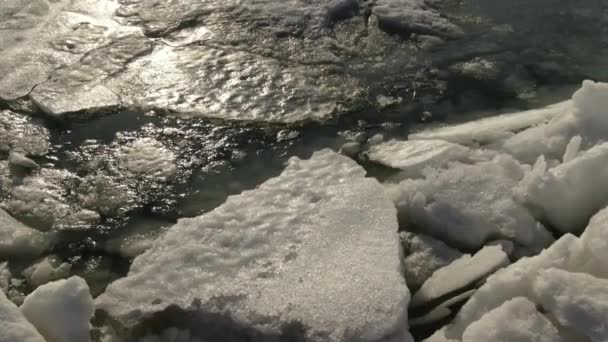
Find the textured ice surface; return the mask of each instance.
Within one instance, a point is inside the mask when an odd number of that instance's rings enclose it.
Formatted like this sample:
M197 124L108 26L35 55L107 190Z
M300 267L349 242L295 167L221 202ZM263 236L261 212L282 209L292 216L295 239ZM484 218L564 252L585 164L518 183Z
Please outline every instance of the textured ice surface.
M282 336L291 321L302 325L300 336L312 341L401 341L407 337L407 307L409 294L401 273L401 260L395 210L376 181L364 178L364 170L351 160L328 150L315 153L310 160L291 159L282 175L266 182L256 189L229 198L225 204L209 213L192 219L182 219L146 252L135 259L128 276L113 283L97 300L98 306L127 325L131 325L173 305L202 317L223 313L229 322L226 331L207 331L210 339L224 338L239 325L245 325L261 336Z
M605 340L604 319L599 317L606 317L601 313L605 310L604 287L608 273L604 265L605 261L603 257L606 252L601 248L606 242L601 238L608 235L608 209L604 209L595 215L580 239L567 233L539 255L529 258L524 258L489 277L486 282L463 307L452 323L427 340L432 342L451 340L460 341L465 330L475 322L480 320L487 313L499 307L504 303L516 297L525 297L543 308L550 315L558 319L561 313L560 333L566 336L587 336L595 341ZM572 317L573 313L578 317L585 317L586 326L580 326Z
M410 291L415 291L437 270L449 264L462 256L461 252L448 246L442 242L426 235L406 232L401 232L400 235L404 249L404 273L407 285Z
M155 177L168 177L173 175L176 171L176 158L174 153L169 149L164 147L162 143L152 138L143 138L134 141L130 144L119 149L118 154L119 166L126 171L136 175L147 175Z
M7 298L2 290L0 290L0 342L47 342L38 332L31 323L27 321L17 306L14 304Z
M390 167L404 170L408 175L417 176L426 167L441 167L446 165L451 161L464 159L469 156L469 148L442 140L412 140L404 141L393 140L379 144L372 145L367 153L369 160Z
M608 201L608 195L604 190L608 185L608 175L598 171L608 165L608 143L595 146L587 151L582 152L576 157L550 170L545 170L541 167L536 168L527 175L521 183L518 191L524 202L532 208L540 217L562 232L579 232L586 226L590 217L600 209L605 206Z
M518 162L502 154L489 161L484 161L470 165L458 163L451 164L447 169L435 170L427 174L425 179L407 179L396 185L390 184L386 186L397 206L403 225L413 224L422 232L461 248L470 249L480 248L486 242L493 239L508 239L531 250L540 250L553 240L543 226L536 222L528 210L514 200L512 192L524 175L524 170Z
M508 256L500 245L485 247L478 252L474 256L465 255L446 266L435 271L432 275L413 296L410 305L413 307L420 306L428 303L450 293L460 290L489 275L496 271L496 270L509 264L509 260Z
M514 341L541 342L557 342L562 341L561 337L556 327L545 317L537 311L535 304L523 297L518 297L504 303L499 307L486 313L480 320L470 325L464 332L462 341L465 342L510 342Z
M43 285L27 296L20 308L24 315L37 329L47 342L85 342L90 341L89 332L91 326L89 321L94 312L94 304L87 285L83 279L78 277L72 277L66 280L61 280Z
M27 226L10 216L7 212L0 208L0 256L6 257L25 256L35 256L41 254L48 246L48 242L42 233Z
M0 151L7 152L13 151L22 153L29 156L41 156L46 154L50 148L49 139L49 131L41 125L35 122L29 117L6 110L0 112Z
M533 291L538 300L538 304L551 315L563 326L574 331L580 335L588 337L590 341L599 342L608 340L608 326L606 322L608 315L608 280L597 278L587 274L569 272L557 269L548 269L540 272L533 285Z
M379 0L373 8L372 14L378 17L380 27L392 33L396 33L407 37L413 34L428 35L433 35L445 38L456 38L463 35L463 31L428 5L426 1L422 0Z
M98 221L100 217L98 213L87 209L83 209L70 203L67 198L70 194L63 184L71 182L77 177L66 171L54 169L42 169L39 174L26 177L22 184L12 190L10 199L5 204L6 210L13 215L44 230L59 229L74 229L86 227Z

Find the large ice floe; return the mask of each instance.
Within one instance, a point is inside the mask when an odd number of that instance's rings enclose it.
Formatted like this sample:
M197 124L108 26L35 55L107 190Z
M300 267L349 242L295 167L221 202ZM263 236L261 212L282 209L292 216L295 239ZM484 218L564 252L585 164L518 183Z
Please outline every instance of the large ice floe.
M366 172L353 161L328 150L315 153L310 160L291 159L281 175L266 182L256 189L231 197L220 207L202 216L181 220L143 254L135 259L127 276L111 284L96 301L97 306L119 322L122 327L136 331L136 325L145 321L170 323L170 313L181 312L181 323L194 330L194 335L208 341L277 340L337 341L408 341L407 309L409 293L401 272L402 265L395 209L376 180L364 177Z

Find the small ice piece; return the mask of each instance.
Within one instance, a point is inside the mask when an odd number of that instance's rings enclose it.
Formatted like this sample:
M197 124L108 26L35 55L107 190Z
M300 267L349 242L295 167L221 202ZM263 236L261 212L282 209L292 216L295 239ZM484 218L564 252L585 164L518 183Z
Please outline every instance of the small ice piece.
M38 166L35 161L27 157L22 153L13 151L9 155L9 156L8 160L10 164L14 166L18 166L27 169L33 169L37 167Z
M10 269L8 267L8 262L3 262L5 263L0 263L0 292L2 292L7 293L9 289L10 283L12 276Z
M91 326L89 321L94 313L95 307L86 282L80 277L75 276L65 280L61 280L42 285L26 297L20 308L23 314L37 329L47 342L86 342L90 341L89 333Z
M407 309L409 293L401 272L402 262L395 208L385 195L378 181L365 177L365 170L349 158L328 150L314 153L310 160L291 159L281 175L265 182L257 188L229 198L222 206L201 216L180 220L147 251L135 258L128 275L112 283L96 301L98 308L105 311L127 329L173 306L184 314L178 317L188 324L188 317L205 316L207 320L191 322L188 326L195 337L218 342L235 329L260 339L283 337L289 327L290 339L312 341L408 341ZM220 313L221 323L212 318ZM293 328L294 324L307 328L302 330Z
M517 195L522 198L524 203L532 208L535 213L548 222L554 227L562 232L580 232L586 225L590 217L608 203L608 195L604 189L608 188L608 173L600 172L608 163L608 143L595 146L577 157L546 172L533 172L523 179L516 191Z
M603 342L608 340L608 325L606 320L608 316L608 280L600 279L584 273L574 273L554 268L540 271L533 284L533 292L539 304L563 326L576 332L582 336L587 336L592 342Z
M83 209L68 202L69 190L65 185L78 177L64 170L52 169L42 169L39 174L26 177L22 184L12 190L10 199L5 202L5 209L11 214L40 229L49 230L88 228L100 219L99 214L90 210Z
M469 148L456 144L441 140L412 140L404 141L393 140L379 144L372 145L367 153L369 160L396 169L401 169L412 175L419 175L425 167L441 167L451 161L463 159L469 155Z
M372 14L378 18L380 28L392 34L397 34L409 37L412 34L431 35L451 39L460 37L464 34L461 28L451 22L427 4L427 2L418 0L414 1L410 0L380 0L372 7Z
M511 136L516 132L545 122L551 119L562 115L572 108L572 101L564 101L544 108L508 114L499 115L457 125L452 125L418 132L409 136L409 140L430 139L440 139L459 144L470 146L481 144L486 144Z
M515 201L512 195L513 190L524 176L524 168L510 156L500 155L491 160L480 162L470 165L456 162L448 165L448 169L432 170L427 173L425 179L407 179L398 184L386 184L387 191L395 202L398 209L402 226L413 225L422 233L432 236L460 249L473 250L481 248L487 241L497 239L508 239L532 251L539 251L553 241L551 234L540 224L534 218L524 206Z
M501 268L509 264L509 260L508 256L500 245L485 247L478 252L474 256L465 255L446 266L434 272L432 275L413 296L410 305L412 307L419 307L431 302L448 294L464 288L486 277Z
M562 339L557 328L545 317L536 310L536 306L526 298L522 297L517 297L486 313L480 320L473 323L464 331L462 342L511 342L515 341L538 342L560 342Z
M176 157L174 153L160 142L150 137L141 138L119 149L118 153L119 166L124 170L135 175L143 176L162 177L169 177L175 174L176 170Z
M17 306L6 297L3 291L0 291L0 342L50 342L45 340L31 323L27 321Z
M412 291L418 290L427 279L437 270L449 264L463 255L461 252L448 246L443 242L422 234L417 234L406 232L401 232L400 236L404 250L405 259L404 260L404 274L408 288Z
M431 324L447 317L453 313L450 307L454 305L462 302L466 300L472 296L476 291L476 289L472 289L450 298L433 309L429 312L423 316L414 318L410 317L409 322L410 326L425 325Z
M30 279L32 284L38 286L49 282L55 280L68 277L72 266L68 263L64 262L56 256L50 255L30 267L23 272L25 277Z
M353 142L348 142L344 143L339 151L346 155L351 157L356 156L361 150L361 144L355 141L351 141Z
M374 135L366 142L371 146L376 145L382 143L384 140L384 136L380 133Z
M569 162L575 158L579 152L581 148L582 139L581 136L576 136L571 139L566 148L566 150L562 159L562 162L565 163Z
M0 256L6 257L15 256L33 256L40 255L48 246L48 242L42 233L29 227L18 221L8 214L7 212L0 208Z
M50 147L48 130L41 125L35 122L29 117L6 110L0 112L0 151L7 152L13 151L21 153L26 156L42 156L47 154Z

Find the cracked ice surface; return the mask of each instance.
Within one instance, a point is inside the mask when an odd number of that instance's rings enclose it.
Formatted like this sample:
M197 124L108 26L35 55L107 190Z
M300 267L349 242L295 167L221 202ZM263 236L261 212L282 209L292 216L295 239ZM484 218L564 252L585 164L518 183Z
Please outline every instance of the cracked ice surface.
M420 0L382 1L375 5L353 0L328 0L282 2L263 0L225 2L211 1L169 1L161 3L145 1L61 1L33 0L20 4L11 2L2 21L3 42L1 42L0 73L6 75L0 82L0 98L7 102L26 98L47 114L54 116L95 114L124 108L150 110L232 120L278 122L322 121L359 108L366 100L366 86L349 72L348 61L354 57L362 61L379 51L359 48L358 35L373 45L373 33L366 33L365 15L373 8L371 14L379 26L371 25L369 30L382 30L407 36L414 33L452 37L460 30L431 6ZM358 27L345 32L352 37L335 34L335 24L352 18Z
M210 213L190 219L182 219L146 252L135 259L128 276L110 285L105 293L97 299L97 306L128 326L149 318L173 305L202 317L208 316L213 325L213 315L223 313L232 325L225 328L231 330L242 324L252 330L249 334L265 336L286 336L289 322L301 323L303 331L295 334L312 341L401 341L408 336L406 307L409 300L409 293L400 271L401 263L395 211L376 180L364 178L364 170L349 159L326 150L317 153L309 160L291 159L283 174L266 182L256 189L229 198L227 202ZM204 337L213 340L227 335L214 336L212 330L201 329Z

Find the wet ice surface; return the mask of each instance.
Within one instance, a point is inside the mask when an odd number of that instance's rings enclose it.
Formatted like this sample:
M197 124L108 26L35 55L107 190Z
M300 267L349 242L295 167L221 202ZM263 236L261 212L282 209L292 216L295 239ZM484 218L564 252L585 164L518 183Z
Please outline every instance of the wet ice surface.
M127 275L132 259L155 247L154 242L172 231L177 219L200 216L222 205L228 197L253 188L282 173L290 156L308 159L314 152L329 147L353 158L383 183L397 206L404 250L404 277L413 295L419 288L436 289L432 275L445 287L432 300L413 309L414 335L424 338L450 321L487 275L449 283L449 268L457 269L463 254L475 255L488 244L515 242L505 252L512 261L538 252L566 232L582 233L590 217L607 203L597 185L608 182L596 172L606 162L605 123L595 108L604 108L602 88L589 87L569 101L541 108L568 98L584 78L606 80L606 6L600 1L572 2L560 0L519 1L383 0L243 1L11 0L0 3L0 239L0 284L12 302L20 304L28 293L48 282L78 274L87 281L94 298L110 283ZM536 318L530 324L552 336L554 324L561 334L586 334L569 314L577 308L568 301L556 302L551 295L531 301L554 311L547 323L544 313L534 315L530 304L513 296L486 310L487 317L448 338L471 340L509 338L514 331L506 328L490 338L483 334L494 321L527 312ZM144 325L136 335L146 341L199 340L205 335L186 327ZM96 320L93 339L124 334L106 321ZM538 279L536 288L565 279L583 283L578 277L549 272ZM536 109L506 116L495 116L515 109ZM603 297L601 281L589 290ZM454 124L487 116L488 120L461 125ZM573 302L587 300L562 291ZM499 257L486 268L505 264ZM475 261L467 270L484 269ZM575 215L568 209L581 205ZM167 310L173 320L180 314ZM593 311L585 316L593 324ZM177 295L173 304L185 301Z

